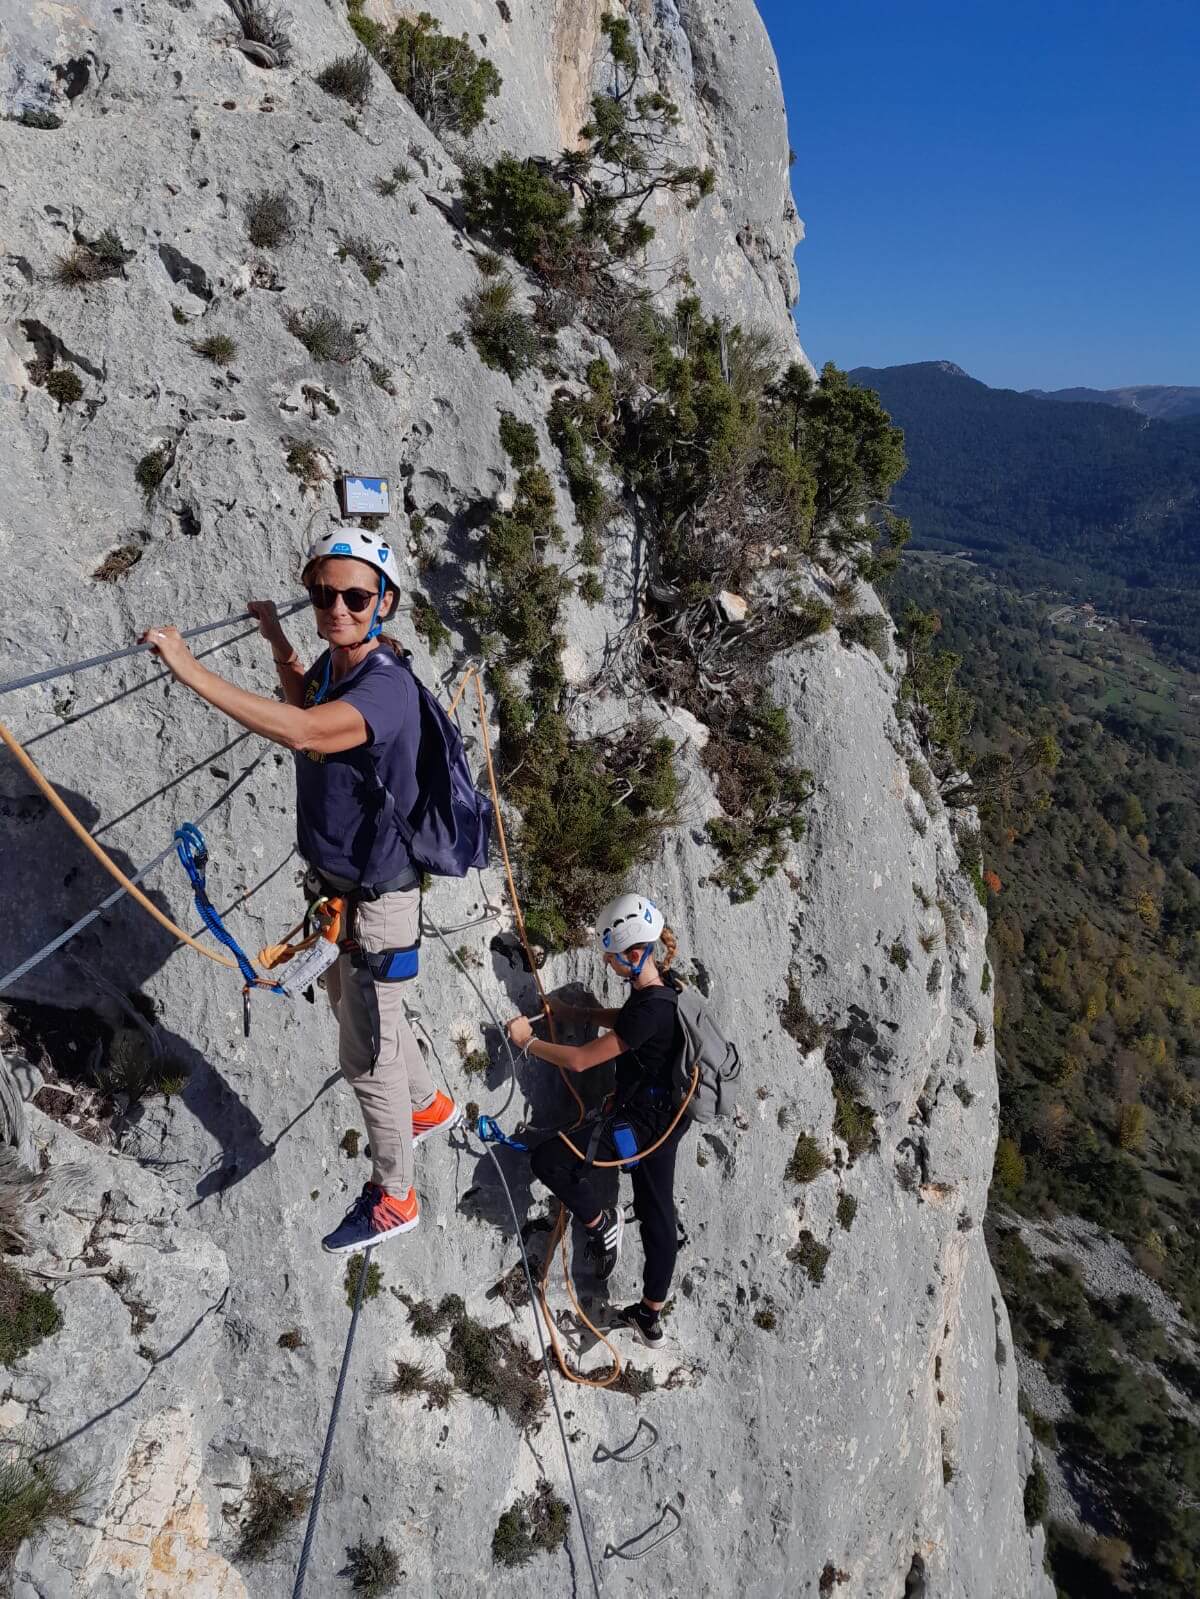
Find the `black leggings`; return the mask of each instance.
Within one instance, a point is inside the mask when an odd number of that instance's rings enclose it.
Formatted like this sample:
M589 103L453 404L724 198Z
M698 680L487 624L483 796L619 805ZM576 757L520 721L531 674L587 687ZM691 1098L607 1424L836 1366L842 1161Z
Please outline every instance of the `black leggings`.
M640 1227L644 1257L643 1290L647 1301L666 1302L678 1252L677 1226L673 1192L677 1148L690 1122L686 1116L658 1151L630 1169L635 1213ZM531 1170L583 1223L590 1222L603 1208L592 1181L593 1170L575 1157L557 1134L537 1146L531 1153ZM661 1135L662 1127L655 1130L626 1113L621 1119L629 1121L634 1128L639 1148L648 1147ZM603 1132L593 1159L606 1160L616 1157L610 1132ZM591 1134L587 1127L569 1135L578 1148L587 1148L582 1140Z

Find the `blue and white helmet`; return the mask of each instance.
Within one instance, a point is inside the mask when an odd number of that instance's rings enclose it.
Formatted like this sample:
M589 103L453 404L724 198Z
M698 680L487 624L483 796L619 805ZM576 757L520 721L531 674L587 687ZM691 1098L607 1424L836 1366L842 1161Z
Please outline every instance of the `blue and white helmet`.
M355 559L370 566L394 586L399 588L398 564L396 554L390 545L374 532L356 527L339 527L326 532L306 552L301 581L306 581L310 568L315 561L328 557L339 557Z
M605 905L595 918L595 929L605 953L620 954L635 945L656 943L664 927L664 917L652 900L637 894L630 893L619 896Z

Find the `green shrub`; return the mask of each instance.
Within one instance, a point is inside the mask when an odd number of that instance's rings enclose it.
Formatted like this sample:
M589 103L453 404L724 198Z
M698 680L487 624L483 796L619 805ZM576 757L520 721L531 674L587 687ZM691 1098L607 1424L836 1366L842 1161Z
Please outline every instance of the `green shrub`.
M523 472L538 465L539 453L536 429L531 424L521 421L508 411L500 411L499 435L502 448L518 472Z
M847 1088L835 1078L834 1082L835 1110L833 1125L834 1134L847 1145L850 1164L860 1156L873 1150L877 1145L876 1118L873 1108L853 1098Z
M27 107L10 119L27 128L44 131L58 130L63 124L63 119L54 112L41 108L31 108Z
M804 834L804 811L811 794L811 774L793 764L791 757L791 733L786 711L771 700L765 689L757 688L729 704L708 707L711 735L702 756L726 816L708 822L705 829L722 862L712 877L739 902L754 898L763 879L771 877L786 860L788 841L796 841Z
M151 500L169 470L172 460L172 453L169 447L163 443L148 452L140 459L135 468L134 476L147 502Z
M578 578L577 588L580 597L590 608L598 604L604 599L605 591L603 583L599 576L593 571L587 571Z
M775 1331L779 1322L776 1312L768 1306L757 1310L754 1314L752 1319L755 1325L762 1330L769 1331Z
M262 248L276 247L291 237L294 224L291 204L285 190L259 190L248 197L244 212L248 238L253 245Z
M375 186L381 196L390 197L395 194L400 187L410 182L413 176L411 168L405 163L399 163L394 166L390 175L377 178Z
M903 973L907 971L911 956L907 948L901 940L896 940L890 948L888 954L889 961Z
M118 235L112 229L106 229L95 241L76 241L66 256L60 258L56 273L57 280L62 284L79 287L89 283L122 276L125 266L133 257L134 252L125 250Z
M361 1135L357 1129L346 1129L343 1134L339 1146L347 1158L354 1159L358 1157L360 1151Z
M479 355L488 367L504 372L513 382L535 362L540 352L540 341L531 320L514 304L515 287L511 278L503 277L485 283L463 302L468 315L468 331Z
M367 1599L378 1599L396 1590L403 1574L397 1553L382 1535L375 1544L369 1544L364 1540L346 1549L348 1563L345 1574L351 1577L353 1589L365 1595Z
M340 261L351 259L358 265L369 285L375 286L386 271L386 263L379 253L375 245L368 239L357 235L341 239L337 253Z
M823 1280L831 1252L830 1247L820 1244L809 1231L801 1231L798 1243L789 1250L787 1257L789 1261L802 1267L812 1283L819 1285Z
M1003 1188L1012 1191L1020 1189L1026 1180L1026 1163L1017 1144L1012 1138L1004 1137L998 1140L993 1169L993 1181Z
M0 1363L10 1366L45 1338L58 1331L62 1324L62 1317L51 1292L31 1288L14 1268L6 1262L0 1261Z
M991 991L992 983L992 972L990 964L985 961L982 971L981 980L981 992L986 994Z
M72 368L53 368L46 377L44 386L52 398L62 407L79 402L84 392L82 381Z
M467 173L463 190L468 226L487 233L548 282L567 285L573 292L590 292L602 282L612 287L611 266L643 249L654 235L643 215L658 190L681 192L690 207L713 189L713 170L675 164L666 153L681 120L677 106L658 90L639 94L640 64L628 19L604 16L600 22L610 50L611 78L608 92L592 97L590 120L580 129L578 145L550 161L524 161L510 154Z
M824 1043L828 1035L828 1028L811 1015L803 1003L799 986L790 974L786 1000L780 1003L780 1020L783 1027L798 1044L803 1054L809 1054Z
M308 1507L310 1492L288 1483L281 1472L256 1466L252 1467L251 1478L243 1505L243 1514L236 1553L239 1559L258 1561L267 1557L275 1550L293 1522L300 1518Z
M463 1298L453 1294L444 1296L436 1308L426 1301L417 1301L404 1294L398 1295L407 1308L414 1335L428 1339L448 1330L447 1368L460 1389L470 1396L481 1400L506 1413L523 1428L536 1424L546 1411L546 1396L541 1377L541 1365L506 1327L487 1328L467 1315Z
M200 340L192 342L191 347L194 352L217 364L226 365L236 357L238 347L235 340L229 334L213 333Z
M499 92L502 80L494 65L471 49L466 32L457 38L441 34L440 23L425 11L414 19L400 18L392 31L364 16L360 5L354 5L351 14L352 26L363 44L379 62L397 90L408 98L416 111L437 137L451 131L468 137L485 118L487 101Z
M484 1049L473 1049L466 1054L463 1059L463 1070L470 1077L486 1077L491 1065L490 1057Z
M305 1341L301 1332L298 1328L287 1329L277 1338L277 1346L290 1351L294 1351L304 1346Z
M370 96L372 85L371 62L366 51L361 50L353 53L335 58L316 75L315 82L327 93L360 108L365 105Z
M550 436L559 451L578 522L583 529L594 534L608 524L613 508L611 498L603 485L582 430L575 417L572 404L564 397L555 396L549 415Z
M836 1210L836 1220L845 1232L850 1230L857 1212L858 1202L854 1196L843 1192L838 1198Z
M316 446L308 441L293 439L283 441L288 445L285 461L287 470L299 479L305 487L313 488L321 484L325 479L321 455Z
M638 864L652 856L675 814L678 790L671 741L638 724L610 738L575 740L561 711L565 685L560 658L564 642L558 614L569 580L546 556L566 540L554 517L555 499L551 480L538 464L520 472L511 510L495 512L484 532L485 579L468 598L466 613L484 636L489 660L488 681L498 710L501 758L509 797L521 816L518 842L519 886L531 938L548 948L562 948L580 939L594 907L616 892ZM507 444L526 460L533 441L528 431L507 426Z
M501 1515L492 1539L492 1556L496 1564L512 1567L527 1564L537 1553L551 1553L564 1545L567 1538L570 1514L568 1506L556 1495L548 1482L542 1478L533 1494L521 1497Z
M1035 1459L1032 1470L1026 1479L1023 1494L1024 1513L1027 1524L1034 1525L1043 1521L1049 1505L1049 1494L1046 1476L1039 1460Z
M886 660L892 630L888 618L882 614L871 612L862 612L853 614L837 622L838 633L845 646L859 645L877 654L881 659Z
M358 334L335 313L324 309L305 312L293 309L286 314L287 329L306 349L315 360L345 365L359 354Z
M572 194L561 180L548 174L532 160L505 153L493 165L468 168L464 178L464 196L467 224L470 229L491 235L523 265L550 272L566 254L576 226Z
M394 1374L385 1385L385 1393L402 1398L411 1398L425 1391L428 1383L428 1369L422 1364L398 1359L394 1364Z
M916 759L910 759L907 764L912 786L919 795L930 813L935 810L937 799L937 785L926 762Z
M784 1177L797 1184L806 1184L813 1181L827 1169L829 1163L826 1154L813 1136L807 1132L800 1135L785 1168Z
M354 1254L348 1263L344 1279L344 1290L348 1307L353 1310L358 1295L360 1279L363 1273L364 1255ZM374 1299L379 1295L382 1279L381 1268L372 1260L367 1269L365 1282L362 1289L362 1304Z
M417 589L411 592L412 608L412 624L416 632L424 638L431 652L434 653L451 643L451 635L431 601Z
M67 1483L53 1454L44 1453L35 1458L9 1439L0 1458L0 1581L6 1588L17 1552L25 1541L37 1539L51 1521L72 1518L79 1509L83 1493L83 1485Z
M451 1324L447 1366L458 1387L471 1396L491 1405L497 1411L503 1411L523 1429L536 1424L545 1413L546 1401L541 1365L506 1327L487 1328L463 1312Z

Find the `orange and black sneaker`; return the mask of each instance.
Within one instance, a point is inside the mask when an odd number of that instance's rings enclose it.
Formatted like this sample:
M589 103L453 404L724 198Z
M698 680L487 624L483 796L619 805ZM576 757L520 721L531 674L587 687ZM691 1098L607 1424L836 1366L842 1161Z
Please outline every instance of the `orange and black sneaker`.
M445 1093L438 1091L429 1105L422 1110L413 1110L413 1141L414 1147L435 1133L447 1132L461 1120L462 1108Z
M392 1195L376 1185L367 1183L337 1228L322 1239L322 1248L329 1253L357 1252L381 1243L394 1236L413 1230L419 1224L419 1210L415 1189L410 1188L406 1196Z

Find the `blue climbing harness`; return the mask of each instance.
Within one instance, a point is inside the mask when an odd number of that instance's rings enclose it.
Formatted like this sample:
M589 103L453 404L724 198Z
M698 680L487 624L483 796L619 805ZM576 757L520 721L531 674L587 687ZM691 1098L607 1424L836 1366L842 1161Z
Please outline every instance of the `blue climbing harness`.
M196 908L207 928L233 955L244 980L243 999L244 1032L249 1037L249 999L252 988L261 987L285 996L283 985L260 977L249 958L233 936L225 927L220 914L209 898L206 887L206 872L209 856L204 838L196 823L186 822L176 830L174 836L178 857L191 882Z

